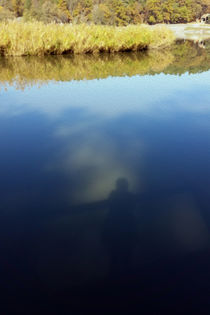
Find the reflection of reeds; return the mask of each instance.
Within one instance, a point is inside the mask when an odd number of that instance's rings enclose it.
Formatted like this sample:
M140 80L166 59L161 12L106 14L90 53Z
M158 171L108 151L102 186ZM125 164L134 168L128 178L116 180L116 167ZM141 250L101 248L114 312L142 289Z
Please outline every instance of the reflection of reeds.
M0 54L3 55L22 56L29 55L42 55L72 53L88 53L109 52L132 51L137 51L149 48L153 48L170 45L174 41L174 36L172 32L166 28L161 26L155 27L151 27L144 25L132 25L125 27L99 26L95 25L90 25L48 24L46 25L40 22L33 22L27 23L10 21L0 23Z
M5 86L12 85L19 89L23 89L27 86L36 84L40 85L45 84L50 81L66 81L87 79L87 80L103 78L110 76L129 76L151 74L163 72L173 74L181 74L187 71L193 73L203 71L210 69L210 56L204 49L200 49L190 42L187 42L176 45L168 50L152 50L147 52L131 53L108 54L92 55L47 56L45 57L0 57L0 85Z
M38 84L40 85L52 80L57 81L81 80L85 79L89 80L94 79L105 78L109 76L127 76L151 74L164 70L173 60L173 55L169 52L152 51L147 53L123 53L115 55L106 54L95 56L91 55L63 56L33 57L16 57L0 58L0 82L3 84L7 84L14 85L18 88L23 88L34 84Z

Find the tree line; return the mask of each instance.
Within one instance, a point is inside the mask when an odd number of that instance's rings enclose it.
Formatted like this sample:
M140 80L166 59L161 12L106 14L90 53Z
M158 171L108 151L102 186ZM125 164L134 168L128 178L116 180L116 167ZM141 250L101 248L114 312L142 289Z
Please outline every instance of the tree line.
M131 24L147 23L151 24L162 23L185 23L194 21L200 18L202 14L210 12L210 0L0 0L0 20L3 20L17 18L22 18L27 21L36 20L47 23L51 22L62 23L91 23L103 25L114 25L121 26Z

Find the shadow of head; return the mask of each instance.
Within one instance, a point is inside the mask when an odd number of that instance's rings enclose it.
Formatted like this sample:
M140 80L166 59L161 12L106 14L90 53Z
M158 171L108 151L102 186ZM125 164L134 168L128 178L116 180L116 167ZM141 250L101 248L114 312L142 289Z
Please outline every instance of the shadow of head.
M128 192L129 188L129 184L127 179L125 178L120 178L116 180L116 190L119 192Z

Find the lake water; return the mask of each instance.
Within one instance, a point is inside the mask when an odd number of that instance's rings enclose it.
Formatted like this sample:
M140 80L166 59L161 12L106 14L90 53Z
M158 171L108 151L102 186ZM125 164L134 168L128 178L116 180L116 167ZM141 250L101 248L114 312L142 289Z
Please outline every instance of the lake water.
M35 58L0 58L0 173L1 219L0 223L1 255L0 264L3 314L92 314L131 313L138 310L142 314L189 314L209 310L210 304L210 121L210 52L190 42L179 42L170 50L148 53L93 56L75 56Z

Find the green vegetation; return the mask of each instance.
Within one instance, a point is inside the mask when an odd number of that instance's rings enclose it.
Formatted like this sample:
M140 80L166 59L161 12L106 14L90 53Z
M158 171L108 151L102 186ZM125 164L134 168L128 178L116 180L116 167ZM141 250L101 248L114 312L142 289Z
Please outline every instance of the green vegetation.
M14 21L8 22L0 22L0 55L22 56L33 55L42 55L74 53L76 54L81 53L117 52L128 51L136 51L170 45L174 39L173 33L167 29L161 26L152 28L144 25L138 26L131 25L126 27L100 26L94 25L90 25L48 24L46 25L41 22L31 22L25 23Z
M210 12L210 0L0 0L0 20L22 17L27 21L36 20L47 23L52 22L61 23L68 23L70 22L74 24L85 23L90 23L106 25L115 25L119 26L131 24L147 23L151 24L160 23L184 23L194 21L205 13Z
M40 85L46 84L50 81L54 81L87 80L103 78L110 76L119 76L150 75L159 73L174 74L180 75L186 72L194 73L210 70L210 55L208 51L198 47L191 42L186 42L172 45L170 48L162 50L153 50L144 52L134 53L105 54L95 55L78 55L58 56L36 57L4 57L0 58L0 86L14 85L19 90L35 84Z

